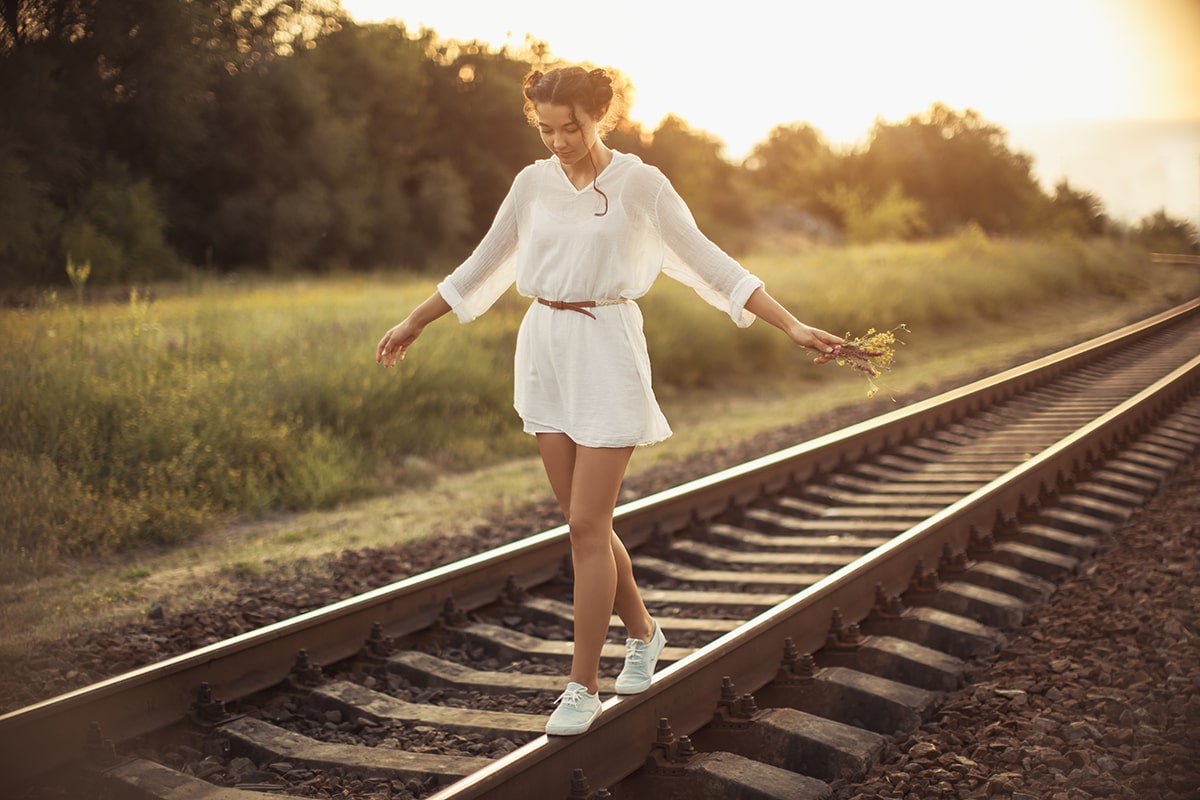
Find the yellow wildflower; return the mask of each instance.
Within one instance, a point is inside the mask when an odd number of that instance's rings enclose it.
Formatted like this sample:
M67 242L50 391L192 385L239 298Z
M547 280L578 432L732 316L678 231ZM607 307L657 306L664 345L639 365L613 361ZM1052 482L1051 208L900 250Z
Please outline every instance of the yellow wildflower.
M903 323L889 330L881 331L871 328L862 337L854 337L849 333L845 334L843 343L834 348L834 356L836 363L841 366L848 366L865 374L868 381L867 397L872 397L878 392L879 387L875 379L883 373L890 372L895 362L895 345L904 343L895 336L897 331L909 331Z

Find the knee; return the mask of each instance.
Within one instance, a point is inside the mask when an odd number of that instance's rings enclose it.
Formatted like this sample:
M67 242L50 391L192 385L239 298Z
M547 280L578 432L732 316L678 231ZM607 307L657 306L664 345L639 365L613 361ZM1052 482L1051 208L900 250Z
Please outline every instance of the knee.
M606 552L611 553L611 522L588 518L572 516L568 522L570 539L573 547L576 551L593 552L599 553Z

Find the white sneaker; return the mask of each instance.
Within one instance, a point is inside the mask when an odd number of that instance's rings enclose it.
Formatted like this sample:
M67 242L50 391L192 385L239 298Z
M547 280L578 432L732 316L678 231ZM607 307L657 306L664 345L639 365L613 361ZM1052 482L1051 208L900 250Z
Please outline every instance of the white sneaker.
M635 638L629 638L626 642L626 655L623 669L614 684L618 694L635 694L643 692L649 688L657 662L666 644L665 637L656 621L654 633L648 643Z
M550 735L576 735L586 732L601 712L601 704L598 693L588 694L586 687L576 682L569 682L566 689L555 702L556 707L546 724L545 732Z

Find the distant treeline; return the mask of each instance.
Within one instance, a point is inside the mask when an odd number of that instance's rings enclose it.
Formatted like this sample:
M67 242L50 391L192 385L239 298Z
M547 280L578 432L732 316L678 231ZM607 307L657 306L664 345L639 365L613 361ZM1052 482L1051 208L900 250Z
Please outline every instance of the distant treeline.
M46 286L72 279L112 284L171 279L188 267L209 270L319 271L392 267L418 269L464 255L486 228L517 170L546 153L521 112L521 80L530 67L552 61L547 46L533 42L520 52L438 40L433 32L414 33L393 25L356 25L333 1L311 0L0 0L0 282L7 286ZM734 253L766 232L854 242L935 237L972 225L991 235L1033 236L1054 233L1132 237L1154 251L1199 252L1195 227L1160 212L1126 228L1108 219L1099 198L1061 182L1050 195L1037 183L1029 156L1009 150L1005 130L968 111L936 105L899 123L877 122L861 147L837 150L807 123L779 126L739 165L722 158L722 141L671 116L650 132L626 120L609 138L610 144L660 167L687 199L705 232Z

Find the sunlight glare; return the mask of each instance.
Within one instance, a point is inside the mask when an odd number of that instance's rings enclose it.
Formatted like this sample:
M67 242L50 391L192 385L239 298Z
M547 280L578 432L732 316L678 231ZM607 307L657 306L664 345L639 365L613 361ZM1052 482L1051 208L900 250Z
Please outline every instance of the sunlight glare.
M482 40L494 46L520 47L528 37L549 43L552 54L567 60L586 60L623 70L637 89L630 117L652 128L669 112L721 137L732 155L742 155L779 123L810 122L834 142L850 142L866 135L876 118L897 121L940 102L955 108L974 108L987 118L1013 122L1115 118L1162 114L1148 69L1145 36L1133 36L1135 14L1127 0L1016 0L1000 5L943 0L812 2L777 3L773 0L744 0L715 14L683 14L672 4L614 0L584 21L577 9L516 0L506 3L429 0L343 0L343 6L360 20L401 19L410 31L428 28L445 38ZM1171 0L1148 0L1143 8Z
M899 123L939 102L957 110L971 109L1006 131L1036 129L1049 168L1043 179L1053 182L1062 175L1053 165L1071 164L1076 185L1112 185L1110 202L1146 208L1163 202L1200 221L1195 142L1200 142L1200 0L1011 0L1003 4L950 0L792 0L738 0L684 13L676 3L612 0L599 7L494 0L342 0L342 5L360 22L400 20L411 33L428 28L444 39L475 40L520 51L528 39L548 44L552 57L616 68L628 75L634 86L630 118L652 131L668 112L721 140L728 158L741 160L779 124L807 122L836 146L865 142L876 120ZM1138 146L1085 159L1070 153L1086 145L1078 131L1131 122L1185 124L1165 145L1161 129ZM1151 158L1153 168L1127 166L1132 156Z

